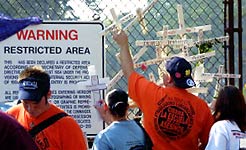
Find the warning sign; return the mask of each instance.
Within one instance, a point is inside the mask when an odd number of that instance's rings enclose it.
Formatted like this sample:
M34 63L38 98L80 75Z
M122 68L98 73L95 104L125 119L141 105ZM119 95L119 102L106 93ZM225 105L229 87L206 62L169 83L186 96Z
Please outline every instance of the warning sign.
M78 85L78 83L82 84L90 79L88 70L88 66L94 65L97 73L100 78L104 77L104 39L98 34L103 30L103 26L101 23L93 22L44 22L43 24L30 26L22 30L5 40L0 42L1 57L0 64L0 70L1 74L0 79L1 87L0 91L1 101L10 101L18 99L18 75L22 70L28 66L36 65L40 65L50 74L51 80L51 89L52 93L51 102L63 109L77 120L81 128L85 131L87 135L94 135L104 128L102 120L99 120L98 114L93 106L94 102L92 99L92 91Z

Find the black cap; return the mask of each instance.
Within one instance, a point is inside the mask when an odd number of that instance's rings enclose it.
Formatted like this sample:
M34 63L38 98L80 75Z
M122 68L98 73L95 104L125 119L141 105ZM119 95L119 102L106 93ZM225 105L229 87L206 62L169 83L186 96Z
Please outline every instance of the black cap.
M171 59L167 61L166 65L166 69L169 73L173 79L175 84L175 86L186 89L187 88L189 88L195 86L195 83L191 75L192 71L192 69L191 65L188 61L183 58L179 57L172 57Z

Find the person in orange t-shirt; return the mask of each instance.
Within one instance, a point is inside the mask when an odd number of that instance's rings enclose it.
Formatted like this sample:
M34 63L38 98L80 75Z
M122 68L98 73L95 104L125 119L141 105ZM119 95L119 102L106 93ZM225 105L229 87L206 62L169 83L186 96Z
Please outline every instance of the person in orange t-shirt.
M190 63L183 58L179 57L174 57L166 62L166 70L163 75L163 82L164 86L159 86L154 83L149 81L143 76L139 74L135 71L131 55L129 49L128 38L124 31L115 31L113 34L113 38L120 47L120 55L121 65L124 75L128 80L128 89L129 95L136 103L143 113L143 123L146 130L153 142L153 150L193 150L204 149L207 143L210 129L214 122L210 109L205 101L185 90L195 85L191 75L192 69Z
M28 131L43 121L54 115L55 115L64 111L48 101L51 96L50 85L50 76L45 72L41 66L32 66L28 67L21 72L18 79L19 83L19 99L21 103L17 105L10 108L7 113L16 118L19 123ZM33 139L40 150L87 150L87 141L80 127L77 123L70 115L61 118L40 132L33 136Z

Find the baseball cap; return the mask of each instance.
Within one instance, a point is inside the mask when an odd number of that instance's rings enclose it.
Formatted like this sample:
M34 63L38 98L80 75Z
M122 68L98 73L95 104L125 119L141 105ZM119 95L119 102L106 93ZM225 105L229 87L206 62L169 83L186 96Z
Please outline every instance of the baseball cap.
M41 80L35 78L29 77L24 79L23 79L19 81L19 94L18 96L19 100L27 100L39 102L41 100L42 96L44 96L49 88L50 87L49 82L45 82Z
M186 89L187 88L189 88L195 86L195 83L191 75L192 71L192 69L191 65L188 61L183 58L179 57L172 57L171 59L166 62L166 69L169 73L172 78L173 78L175 86Z

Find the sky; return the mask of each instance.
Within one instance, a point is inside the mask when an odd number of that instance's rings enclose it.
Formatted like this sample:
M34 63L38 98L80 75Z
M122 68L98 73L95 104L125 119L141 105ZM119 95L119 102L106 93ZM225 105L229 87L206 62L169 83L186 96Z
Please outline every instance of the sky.
M100 20L104 20L104 18L108 18L112 20L112 17L110 11L111 8L114 8L115 12L116 12L117 16L123 13L128 13L130 12L135 13L136 9L139 8L144 8L148 5L147 0L130 0L132 1L126 0L101 0L97 2L98 6L89 6L92 7L98 7L103 10L103 13L100 14ZM79 20L88 21L88 20L92 20L93 12L86 4L84 0L71 0L67 3L73 8L74 12L73 13L77 16L81 17L80 18Z

